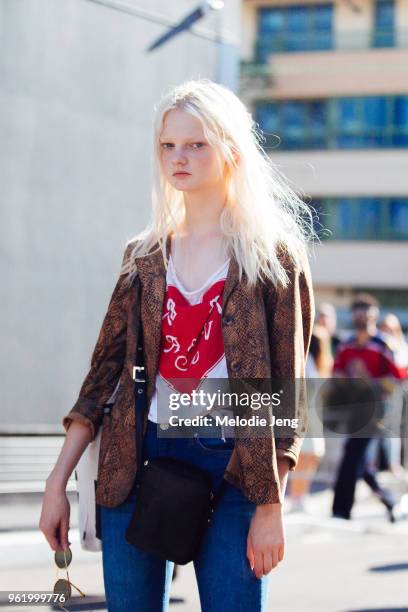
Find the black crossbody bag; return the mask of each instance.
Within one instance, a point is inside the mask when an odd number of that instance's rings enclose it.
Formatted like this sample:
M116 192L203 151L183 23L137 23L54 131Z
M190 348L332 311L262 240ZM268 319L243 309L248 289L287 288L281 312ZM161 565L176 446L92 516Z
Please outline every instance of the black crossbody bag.
M207 472L178 459L169 457L159 457L145 460L142 466L143 432L145 415L147 408L145 367L143 361L143 340L140 320L135 383L135 405L137 464L136 484L137 496L135 507L125 535L126 540L136 547L146 552L181 565L187 564L196 557L216 504L226 484L224 479L217 492L213 491L211 477Z

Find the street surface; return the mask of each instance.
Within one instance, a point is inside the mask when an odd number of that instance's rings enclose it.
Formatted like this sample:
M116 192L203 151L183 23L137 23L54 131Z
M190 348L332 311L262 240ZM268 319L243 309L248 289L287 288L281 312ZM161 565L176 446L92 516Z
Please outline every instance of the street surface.
M346 521L329 518L332 493L328 489L313 493L308 500L306 513L287 513L285 521L287 542L285 559L270 575L269 600L268 610L276 612L397 612L408 611L408 509L407 496L403 496L403 505L400 509L400 520L394 524L389 523L382 505L373 496L363 481L358 484L353 521ZM0 590L51 590L57 576L52 554L42 534L36 529L41 507L41 495L0 496ZM73 560L69 570L71 580L87 594L86 600L74 596L68 610L105 610L101 554L84 551L80 548L76 526L76 493L70 493L71 505L71 522L70 537L72 544ZM199 612L200 608L193 565L180 567L177 579L173 582L171 610L179 612ZM12 606L1 604L0 610L28 610L23 606ZM51 606L33 608L33 610L50 610ZM288 511L291 505L285 502Z

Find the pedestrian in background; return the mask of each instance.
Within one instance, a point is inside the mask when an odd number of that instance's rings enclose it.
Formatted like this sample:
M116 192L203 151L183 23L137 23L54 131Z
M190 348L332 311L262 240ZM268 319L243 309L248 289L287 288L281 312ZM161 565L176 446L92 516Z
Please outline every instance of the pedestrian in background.
M377 395L372 397L376 405L383 404L387 396L387 392L382 385L387 378L400 379L402 375L400 368L396 364L394 356L384 339L377 329L377 323L379 316L379 304L375 297L367 293L360 293L354 299L351 306L352 321L355 332L345 341L339 345L335 359L333 371L334 376L339 376L349 379L346 383L351 389L354 379L372 380L371 388ZM334 496L332 508L333 517L350 519L353 505L357 480L362 477L386 508L391 521L395 521L394 508L396 501L391 492L382 488L377 479L375 467L367 463L367 448L372 438L366 435L362 437L350 436L345 440L342 458L340 462L334 487ZM360 410L357 404L353 410Z

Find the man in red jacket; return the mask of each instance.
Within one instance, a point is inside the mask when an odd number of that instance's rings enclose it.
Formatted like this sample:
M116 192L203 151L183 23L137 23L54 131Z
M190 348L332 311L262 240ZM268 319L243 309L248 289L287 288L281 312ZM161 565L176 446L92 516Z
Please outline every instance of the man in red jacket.
M376 299L369 294L363 293L356 296L351 306L352 319L355 333L338 347L336 354L333 372L334 376L350 378L379 379L383 382L390 379L401 379L407 375L396 365L393 354L382 336L377 329L377 323L379 315L379 305ZM367 466L366 457L367 447L372 438L366 435L365 437L349 437L345 443L342 459L340 463L334 488L334 497L332 509L333 517L349 519L354 501L355 488L358 478L362 476L366 482L372 489L386 507L391 521L394 521L393 509L396 502L391 493L381 487L377 480L375 472Z

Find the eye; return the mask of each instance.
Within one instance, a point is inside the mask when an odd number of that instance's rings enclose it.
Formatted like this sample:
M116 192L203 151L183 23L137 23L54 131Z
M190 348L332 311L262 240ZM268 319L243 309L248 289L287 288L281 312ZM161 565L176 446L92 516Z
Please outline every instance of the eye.
M161 148L166 149L171 147L174 146L170 143L162 142L164 143L160 143L161 147Z
M201 142L196 142L198 143L192 143L192 148L199 149L197 148L201 148L206 145L204 144L206 143Z

